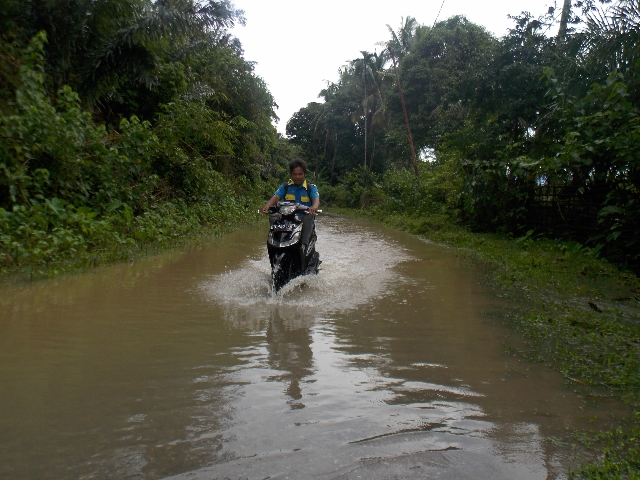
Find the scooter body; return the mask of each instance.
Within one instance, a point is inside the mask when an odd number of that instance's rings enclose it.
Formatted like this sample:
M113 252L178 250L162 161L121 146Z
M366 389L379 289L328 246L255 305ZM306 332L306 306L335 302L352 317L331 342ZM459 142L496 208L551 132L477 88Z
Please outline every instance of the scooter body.
M303 221L303 215L308 215L308 207L303 205L291 202L279 202L269 210L270 216L270 228L267 242L267 246L272 272L273 289L277 292L290 281L298 276L318 273L320 264L319 255L315 250L316 238L316 225L314 220L309 243L304 251L301 240Z

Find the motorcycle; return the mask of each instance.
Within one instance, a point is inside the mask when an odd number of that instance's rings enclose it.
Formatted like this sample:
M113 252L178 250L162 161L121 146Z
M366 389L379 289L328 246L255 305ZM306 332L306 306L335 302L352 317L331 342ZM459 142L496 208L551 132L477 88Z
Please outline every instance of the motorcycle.
M301 240L303 221L303 215L307 215L309 207L292 202L280 201L269 209L270 219L270 228L267 243L268 254L271 266L273 290L277 292L285 285L296 277L303 275L318 274L320 265L319 254L315 249L316 239L316 226L314 218L312 231L308 246L303 250Z

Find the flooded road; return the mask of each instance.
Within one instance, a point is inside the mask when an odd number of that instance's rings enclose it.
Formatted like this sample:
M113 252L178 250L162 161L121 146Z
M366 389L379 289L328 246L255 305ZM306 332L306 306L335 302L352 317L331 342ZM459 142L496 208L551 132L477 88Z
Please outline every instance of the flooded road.
M128 479L347 478L537 479L560 478L583 455L564 444L574 428L588 428L594 417L606 420L615 405L589 405L565 386L560 375L538 364L524 363L507 351L518 344L501 320L508 302L480 283L480 272L458 260L454 250L428 244L416 238L362 222L326 216L318 220L318 247L323 263L319 276L294 281L281 295L272 295L265 244L266 226L246 229L197 248L99 269L92 273L0 289L0 477L21 479L100 478Z

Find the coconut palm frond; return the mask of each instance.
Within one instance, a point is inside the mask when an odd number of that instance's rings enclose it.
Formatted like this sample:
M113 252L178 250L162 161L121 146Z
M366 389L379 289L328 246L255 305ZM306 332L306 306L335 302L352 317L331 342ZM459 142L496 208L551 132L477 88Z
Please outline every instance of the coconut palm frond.
M224 29L234 25L236 20L243 22L243 12L233 9L229 1L194 2L190 0L166 0L148 4L124 19L123 23L115 33L101 38L91 50L86 53L83 65L79 72L80 88L90 105L94 105L98 98L126 78L145 85L149 88L153 87L157 81L155 70L157 62L154 47L168 40L180 56L212 45L223 43L234 48L234 40Z
M208 100L214 98L218 96L218 92L213 88L209 85L203 82L195 82L189 86L189 90L181 96L182 99L192 101L197 101ZM219 94L224 97L224 94Z
M450 116L458 118L463 119L467 116L469 112L469 108L467 105L463 105L462 102L457 102L457 103L450 105L448 109Z
M588 58L593 62L605 64L611 69L618 69L630 65L637 59L640 52L640 2L635 1L623 3L606 11L601 9L591 12L587 20L587 28L584 37L585 46L588 51Z

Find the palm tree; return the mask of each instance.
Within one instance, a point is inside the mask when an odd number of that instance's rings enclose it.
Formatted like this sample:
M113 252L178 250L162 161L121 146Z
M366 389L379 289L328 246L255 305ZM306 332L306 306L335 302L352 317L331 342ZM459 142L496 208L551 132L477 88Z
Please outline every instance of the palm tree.
M557 37L557 42L560 43L564 41L566 37L570 15L571 9L571 0L564 0L560 21L559 29Z
M54 91L64 84L68 84L82 95L83 102L94 107L113 94L126 82L142 84L150 88L157 83L157 67L168 52L193 43L224 41L226 30L237 22L244 23L244 12L235 9L229 0L61 0L53 2L42 0L24 0L21 4L19 20L21 33L28 39L43 29L47 34L48 41L46 46L47 70Z
M365 51L361 51L362 57L350 62L350 65L354 73L354 79L358 79L362 78L364 93L363 99L357 110L353 113L352 118L354 121L360 118L364 119L365 150L364 167L367 168L367 158L372 167L375 153L375 143L374 130L376 126L383 125L386 115L386 103L382 91L386 78L384 69L388 59L386 50L379 54L376 52L372 53ZM369 138L373 138L373 146L372 153L368 155Z
M407 17L397 33L388 25L387 26L392 38L386 44L387 50L392 60L399 94L409 143L415 172L416 176L419 176L417 157L411 130L405 101L398 70L398 64L402 57L408 53L413 43L414 35L417 25L417 21L412 17Z
M330 172L330 182L333 182L338 152L338 143L339 123L338 119L339 113L336 104L340 101L336 98L340 90L340 83L328 82L327 87L321 91L318 97L322 97L324 100L321 110L314 120L315 125L313 130L316 134L321 130L325 135L325 140L323 157L326 158L327 145L330 140L333 144L333 151ZM344 69L339 70L341 79L345 79L346 73Z
M144 3L136 7L132 15L119 19L116 29L109 34L96 39L85 55L85 63L81 66L82 90L86 95L87 101L93 104L101 97L112 93L123 78L152 87L157 81L155 69L163 52L167 52L170 47L174 51L182 47L189 48L200 43L210 44L218 42L225 43L229 41L226 29L232 27L236 21L244 23L243 11L234 10L229 0L211 0L204 2L189 0L168 0L152 2L148 0L144 0Z
M611 8L608 12L596 11L589 15L587 19L587 27L585 39L592 62L605 66L607 75L616 70L624 70L634 64L640 56L640 3L637 1L625 2Z

